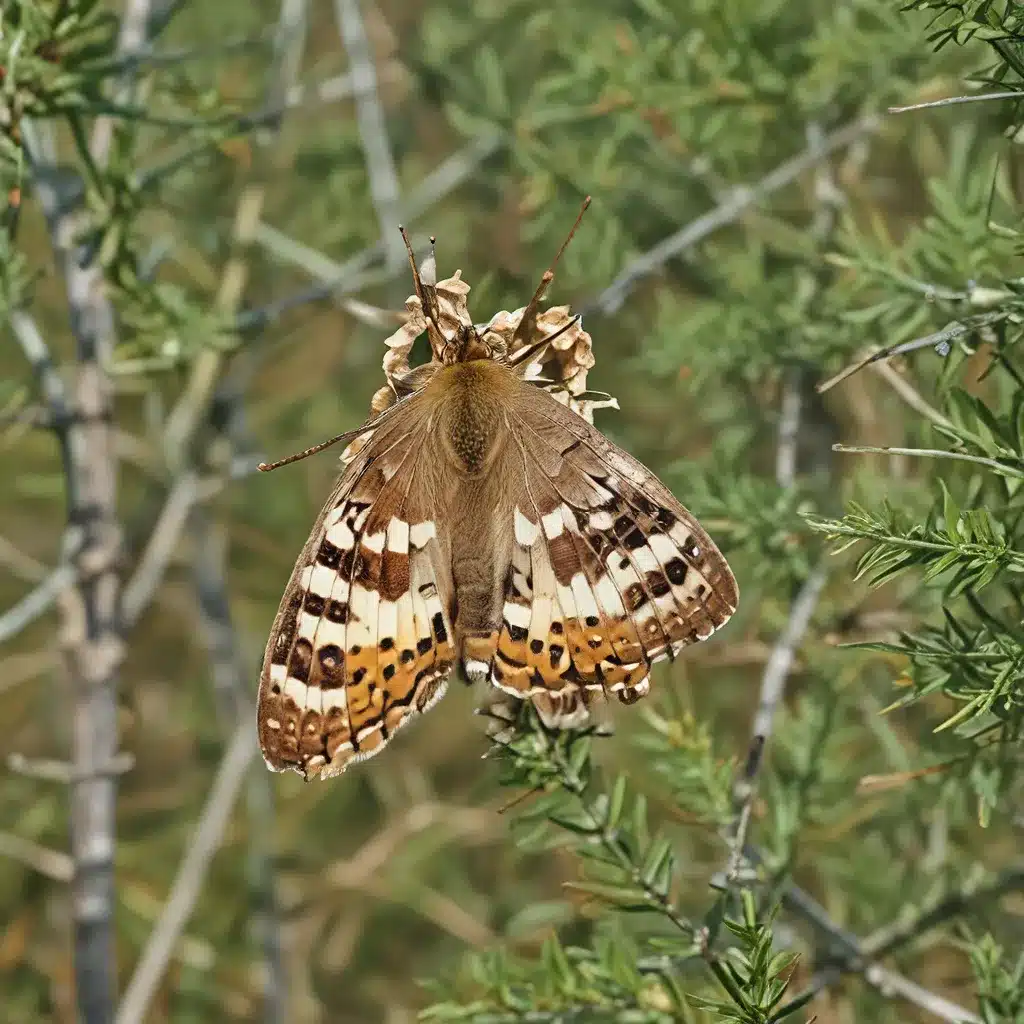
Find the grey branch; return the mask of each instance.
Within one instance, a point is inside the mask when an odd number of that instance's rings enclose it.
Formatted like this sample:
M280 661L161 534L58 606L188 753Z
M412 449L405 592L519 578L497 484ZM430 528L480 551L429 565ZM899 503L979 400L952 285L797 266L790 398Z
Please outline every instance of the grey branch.
M195 907L211 862L221 842L250 763L256 751L255 732L250 721L244 721L238 725L219 767L205 805L157 923L150 935L118 1010L115 1024L144 1024L151 1003L168 964L173 956L176 944Z
M951 1024L980 1024L980 1019L972 1012L921 986L893 970L876 963L865 961L865 948L877 942L877 938L863 941L835 923L821 904L799 887L790 885L783 895L783 903L791 912L807 920L824 936L842 960L843 966L833 965L815 976L814 981L830 984L839 978L845 970L860 970L868 983L886 995L897 995ZM819 990L811 986L799 998L809 999Z
M584 305L580 311L585 314L597 310L610 314L617 311L638 282L658 270L671 259L697 244L712 233L739 219L747 209L793 182L803 173L836 151L845 147L878 128L880 122L877 116L867 114L821 139L819 144L811 146L781 164L755 184L736 188L715 208L666 238L633 262L595 298Z
M736 783L735 800L738 809L735 820L735 833L731 840L731 851L725 879L729 884L736 879L741 865L756 788L757 778L763 763L765 749L771 736L776 710L781 701L796 652L808 627L827 577L824 565L819 564L804 583L793 604L787 624L772 651L763 675L758 706L751 732L752 736L742 776Z
M0 832L0 857L16 861L38 872L55 881L67 883L72 881L74 874L73 860L67 854L46 848L28 839L6 832Z
M792 487L796 478L797 448L802 403L801 386L801 372L795 368L787 376L783 394L779 425L779 437L776 455L776 480L780 487L786 488Z
M9 640L43 615L51 608L61 593L74 582L75 574L70 565L62 565L51 572L47 577L16 604L0 616L0 643Z
M76 989L79 1011L84 1024L108 1024L116 1001L116 964L113 915L116 778L103 769L114 761L118 742L116 693L123 648L119 617L122 531L117 515L117 463L112 430L112 390L107 371L114 345L114 313L104 290L103 274L77 242L82 216L82 182L58 174L49 159L55 148L48 125L37 125L26 137L26 147L37 193L64 281L76 351L73 384L68 390L72 417L62 420L55 409L64 448L68 517L62 558L73 578L63 605L62 648L75 702L72 717L72 758L75 773L70 792L70 848L75 869L72 884ZM23 348L30 334L21 334Z
M252 728L252 711L249 699L249 669L240 644L232 614L225 572L226 531L220 530L205 508L195 508L190 520L193 548L193 578L201 627L212 672L218 715L228 733L238 723ZM272 782L269 772L254 772L249 775L246 795L247 811L250 824L248 868L253 903L252 926L255 941L261 946L266 967L264 990L264 1020L270 1024L278 1024L286 1020L286 984L282 950L272 832L268 827L274 815Z
M919 110L971 103L1012 99L1020 100L1024 98L1024 94L1020 91L1003 91L991 93L962 95L903 106L888 107L888 113L896 114Z
M774 1019L782 1019L797 1008L805 1005L818 993L836 982L846 973L862 972L869 983L885 991L894 992L952 1024L959 1021L972 1022L980 1020L975 1015L926 990L878 964L878 960L907 944L920 935L978 904L1007 892L1024 889L1024 866L1017 866L987 880L976 880L949 894L914 916L880 928L864 939L859 940L833 923L824 909L805 893L791 889L784 897L787 906L810 921L834 941L841 962L817 972L806 989L780 1008Z
M872 363L917 350L930 347L935 349L944 355L944 347L948 348L949 343L969 333L1005 320L1011 314L1007 311L995 311L968 318L963 321L954 321L936 332L872 352L817 386L818 393L824 393L839 383Z
M335 14L341 36L350 61L350 71L355 81L356 110L359 129L366 160L370 191L384 245L386 266L393 271L405 263L406 253L398 229L401 219L401 193L387 132L386 122L378 91L377 72L359 6L359 0L335 0Z

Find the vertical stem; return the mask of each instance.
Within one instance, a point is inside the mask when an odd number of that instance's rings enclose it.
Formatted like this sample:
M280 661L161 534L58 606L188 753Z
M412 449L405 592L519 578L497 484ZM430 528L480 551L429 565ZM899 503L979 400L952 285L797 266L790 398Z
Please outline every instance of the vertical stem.
M112 389L107 373L113 341L113 319L98 269L81 265L77 250L66 249L63 260L77 357L71 400L75 415L69 430L70 458L68 468L69 520L65 536L65 558L73 570L75 582L62 599L63 627L62 646L74 694L72 756L75 772L70 794L70 842L75 871L72 887L76 984L81 1015L85 1024L107 1024L113 1017L116 995L116 959L114 941L114 871L116 783L112 768L118 744L116 694L123 647L119 621L121 530L116 511L117 464L112 435Z

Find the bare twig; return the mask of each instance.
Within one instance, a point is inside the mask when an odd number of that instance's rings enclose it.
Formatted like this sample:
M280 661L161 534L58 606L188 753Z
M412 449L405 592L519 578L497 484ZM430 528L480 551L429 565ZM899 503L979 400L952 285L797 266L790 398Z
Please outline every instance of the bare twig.
M66 883L71 882L74 876L74 861L67 854L49 849L27 839L5 832L0 832L0 857L14 860L38 872L55 881Z
M0 536L0 565L24 581L34 583L41 582L48 574L48 570L45 565L23 551L4 537Z
M860 941L833 923L825 910L805 893L797 902L787 895L786 905L804 915L836 941L841 962L831 965L816 973L807 987L778 1010L773 1019L780 1020L804 1006L818 993L836 982L846 973L873 971L873 976L866 979L873 984L889 983L895 991L941 1017L953 1005L930 993L923 993L933 998L916 1002L924 990L879 967L875 962L907 944L920 935L980 903L1007 892L1024 889L1024 865L1007 870L990 880L973 880L914 916L879 929ZM961 1017L942 1017L952 1021L977 1020L970 1013Z
M731 840L731 851L726 873L727 884L733 882L739 873L756 789L757 778L763 761L765 748L771 735L776 710L783 695L786 682L798 647L808 626L827 577L824 565L819 563L804 583L793 604L787 624L773 650L767 664L762 679L759 703L752 728L752 736L742 774L734 787L735 830Z
M834 444L831 450L842 453L883 454L948 459L967 462L987 467L1002 475L1024 480L1024 464L1019 468L994 459L957 452L935 449L919 449L899 447L852 446L840 444Z
M874 362L927 347L934 347L942 356L946 354L950 342L964 335L1007 319L1010 314L1006 311L996 311L984 314L979 314L964 321L954 321L938 331L906 342L880 349L865 356L827 380L817 385L818 393L825 393L837 384Z
M928 419L936 425L949 428L953 426L950 420L926 401L907 379L900 374L894 367L885 362L873 362L871 366L875 373L884 380L901 399L911 408Z
M907 1001L949 1024L983 1024L981 1017L969 1010L936 993L929 990L898 973L874 963L863 972L866 982L886 996L898 995Z
M193 576L201 625L212 670L215 697L220 717L228 731L238 725L251 727L252 713L248 695L248 668L237 638L225 576L225 544L206 508L196 507L191 518L193 545ZM273 820L273 794L269 772L250 773L246 794L247 810L250 822L249 859L250 887L254 904L252 919L254 937L261 947L266 968L264 992L264 1020L269 1024L285 1022L286 987L279 921L276 876L269 823Z
M116 686L123 650L119 619L121 530L116 507L117 462L112 439L112 392L108 373L114 338L114 313L105 295L101 271L77 241L82 210L46 159L54 147L45 126L37 126L35 149L26 136L38 196L64 278L77 351L74 381L69 391L73 415L67 418L58 403L54 418L66 424L65 465L69 513L62 558L75 583L64 591L62 648L74 696L72 754L76 775L71 785L71 853L75 866L72 895L75 941L76 992L84 1024L106 1024L112 1017L116 993L116 966L113 925L114 884L113 877L116 778L102 769L115 758L117 745ZM47 396L57 398L56 387Z
M802 402L801 385L802 372L793 369L787 376L783 394L779 425L779 437L776 455L776 480L780 487L788 488L793 486L796 474L796 455Z
M188 462L188 447L205 414L223 369L224 353L209 347L203 349L194 361L183 393L168 417L164 432L164 448L168 461L178 473ZM232 235L232 253L224 267L215 304L224 314L234 314L244 292L248 277L248 249L253 240L262 215L265 187L255 174L253 180L244 190L237 206ZM286 95L298 73L304 42L309 0L282 0L276 38L275 68L268 87L268 106L281 109L280 98ZM269 147L269 139L264 139L264 153ZM279 116L274 126L279 126Z
M61 593L72 584L75 577L74 569L69 565L62 565L51 572L47 577L16 604L0 616L0 644L19 633L47 612L54 604Z
M961 95L932 101L926 101L904 106L888 107L888 113L896 114L919 110L971 103L1011 99L1024 99L1024 93L1017 91L1004 91L992 93Z
M871 963L861 968L866 982L887 995L896 994L917 1006L952 1024L980 1024L980 1019L970 1011L926 989L896 972L877 963ZM852 964L863 963L864 953L863 944L859 938L835 923L823 906L805 891L791 884L783 894L783 904L792 912L808 921L825 937L836 954Z
M198 499L200 492L198 475L192 471L185 471L175 480L153 527L136 569L124 588L122 599L122 614L126 627L130 627L138 621L162 582L169 564L188 519L189 513Z
M370 192L384 246L386 267L392 272L405 265L406 254L397 229L402 220L401 193L386 127L386 122L377 87L377 73L359 6L359 0L335 0L334 7L336 20L350 63L350 71L355 81L356 111L359 129L366 160Z
M256 751L255 732L249 721L243 721L237 728L222 760L196 828L190 839L169 895L137 965L117 1013L116 1024L144 1024L151 1003L165 970L173 955L175 946L196 905L207 871L223 837L248 768Z
M40 780L68 784L75 782L79 775L75 765L48 759L30 759L19 753L11 753L7 761L8 767L12 772ZM131 753L123 752L116 756L112 762L105 766L99 765L95 767L93 774L121 775L131 771L135 763L135 758Z
M151 0L127 0L120 24L117 48L119 54L130 54L144 47L151 14ZM90 153L95 164L101 168L106 165L113 136L114 120L111 116L100 116L95 122L90 143ZM115 91L114 105L122 106L130 99L135 68L130 64L122 74L120 83Z
M875 115L869 115L858 119L824 137L821 141L782 163L758 182L750 186L736 188L720 205L671 235L634 261L605 289L581 308L583 314L598 310L608 314L615 312L640 280L657 271L672 258L697 244L706 237L740 218L747 209L791 183L807 170L836 151L845 147L878 128L880 121Z

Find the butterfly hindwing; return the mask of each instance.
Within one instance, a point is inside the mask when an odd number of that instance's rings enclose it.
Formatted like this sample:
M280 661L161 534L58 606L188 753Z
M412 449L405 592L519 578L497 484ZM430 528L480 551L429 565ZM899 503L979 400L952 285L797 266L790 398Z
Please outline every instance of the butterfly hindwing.
M403 417L376 430L347 469L320 516L288 584L265 654L258 706L259 739L264 758L273 770L292 769L307 777L337 775L349 765L378 753L395 731L416 714L424 712L443 695L455 658L444 587L435 571L436 517L430 495L416 473L422 418L414 401Z
M516 542L506 583L501 627L491 677L496 686L519 695L531 694L545 718L561 726L584 717L588 692L611 691L628 704L648 692L650 665L708 637L733 614L738 596L735 580L723 556L693 517L649 470L608 441L594 427L545 393L531 388L527 397L512 406L508 420L510 450L505 471L516 478L505 514L511 520Z

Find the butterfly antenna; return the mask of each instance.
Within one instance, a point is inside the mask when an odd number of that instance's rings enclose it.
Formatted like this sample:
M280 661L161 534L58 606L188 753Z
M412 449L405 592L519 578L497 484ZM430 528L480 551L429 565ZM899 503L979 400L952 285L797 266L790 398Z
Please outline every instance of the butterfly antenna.
M291 463L299 461L316 454L341 441L353 440L371 428L368 426L363 428L343 433L311 447L305 450L269 464L261 462L257 467L260 472L269 472Z
M404 226L398 225L406 248L414 282L415 292L421 303L422 308L436 329L440 330L432 302L429 298L426 289L436 287L436 261L434 251L435 237L431 235L431 253L424 265L422 274L417 265L413 249Z
M591 201L591 195L585 198L572 228L556 254L549 268L544 272L538 285L527 307L513 336L513 342L525 341L532 332L541 298L555 276L554 272L557 265L568 245L572 240Z
M545 346L574 327L581 323L581 317L578 313L567 323L542 339L520 351L515 357L509 361L509 366L515 366L527 361Z
M376 429L403 407L411 396L405 396L383 411L365 422L359 427L342 433L302 451L272 463L260 463L257 467L260 472L268 472L314 455L339 442L350 442L372 430Z

